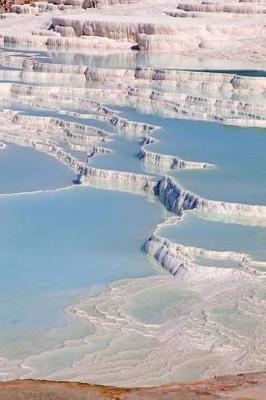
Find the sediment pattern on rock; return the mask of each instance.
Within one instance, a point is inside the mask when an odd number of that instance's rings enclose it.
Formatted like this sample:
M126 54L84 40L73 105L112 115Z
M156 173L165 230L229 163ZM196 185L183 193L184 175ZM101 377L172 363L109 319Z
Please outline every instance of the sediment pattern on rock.
M174 178L168 177L164 177L158 184L156 188L155 193L166 208L173 213L180 215L185 211L189 210L198 209L221 216L225 215L230 216L230 215L241 218L256 217L261 218L262 225L266 218L266 206L261 206L245 204L211 200L205 199L183 188L176 182Z

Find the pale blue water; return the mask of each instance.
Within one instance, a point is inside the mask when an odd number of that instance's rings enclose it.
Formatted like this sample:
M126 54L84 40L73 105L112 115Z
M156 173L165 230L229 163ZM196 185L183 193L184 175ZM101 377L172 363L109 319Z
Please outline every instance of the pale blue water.
M0 318L1 324L0 345L1 349L1 337L11 336L28 335L32 332L36 334L42 330L61 325L67 318L63 310L66 305L74 302L74 297L82 291L88 291L96 286L102 286L119 279L151 275L156 272L141 251L141 247L160 219L160 211L158 205L149 202L144 198L125 193L78 187L77 188L54 193L46 193L13 197L0 197L0 267ZM23 347L23 339L20 345Z
M141 161L137 157L140 147L140 139L132 138L132 139L117 135L115 135L113 141L104 145L104 147L111 149L112 153L108 154L98 155L93 157L90 162L91 165L98 168L108 169L112 169L124 171L128 171L142 174L144 173Z
M177 224L161 228L160 233L162 236L179 243L190 246L198 247L210 250L225 251L226 250L249 254L255 260L266 261L266 231L265 227L253 226L249 226L205 220L192 213L187 213L183 221Z
M76 177L76 176L70 169L58 162L55 158L48 156L44 153L38 152L31 148L23 147L11 144L7 144L6 148L0 150L0 193L6 193L29 192L39 190L43 190L59 188L66 186L72 185Z
M131 68L133 69L138 65L157 67L172 69L182 69L191 70L192 64L200 65L197 70L218 73L228 73L249 76L266 76L265 68L261 69L239 69L238 65L235 69L230 68L216 69L207 67L210 60L201 57L200 59L191 57L185 57L181 55L169 53L159 53L135 51L120 51L107 53L94 51L96 53L90 52L89 54L83 53L76 53L72 51L55 51L52 49L46 51L42 50L34 50L29 47L22 48L11 44L5 44L5 47L1 48L0 49L5 52L15 51L17 53L24 56L26 54L45 63L67 64L80 65L85 65L89 67L110 68ZM211 59L212 63L215 60Z
M208 122L171 119L148 114L141 114L139 110L123 107L114 107L125 116L131 119L150 123L162 127L153 136L160 140L148 146L149 150L161 153L175 155L186 160L209 162L215 164L216 168L211 170L183 171L169 171L183 186L200 195L209 199L256 204L266 204L266 159L265 155L266 141L266 129L246 128L241 128Z

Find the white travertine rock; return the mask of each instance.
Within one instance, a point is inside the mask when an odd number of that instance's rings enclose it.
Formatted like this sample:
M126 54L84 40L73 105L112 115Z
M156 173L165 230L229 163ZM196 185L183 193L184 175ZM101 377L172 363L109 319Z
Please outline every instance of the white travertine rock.
M152 257L159 263L161 267L165 269L174 276L177 276L180 280L192 272L196 272L196 267L191 256L184 254L182 246L171 242L170 241L159 236L154 234L147 240L143 247L145 253Z
M183 6L189 8L217 8L217 12L186 11L175 8L179 5L173 0L166 3L162 0L158 0L154 3L150 0L144 2L137 0L137 5L130 0L86 0L83 4L81 0L50 0L54 3L36 2L31 6L25 5L25 12L35 12L30 15L24 14L25 21L24 25L21 18L13 13L4 19L10 19L11 24L1 21L0 35L5 37L6 43L11 40L24 46L47 47L48 41L35 41L29 39L32 30L37 31L44 27L48 29L58 26L74 28L75 36L81 37L86 35L94 37L94 49L105 48L113 49L139 47L153 51L174 52L174 56L179 55L193 56L202 63L202 56L207 57L212 60L222 60L227 69L227 60L231 64L232 60L242 60L253 64L262 63L265 58L265 48L264 44L265 28L264 18L265 4L258 1L249 3L221 1L211 4L207 2L190 1ZM65 48L71 47L86 51L90 47L71 36L71 41L58 40L49 42L49 46ZM90 15L79 9L70 14L69 10L80 7L86 7L96 8L90 11ZM112 38L117 43L111 46L103 38ZM73 31L62 29L62 35L73 35ZM68 11L63 16L59 14L61 10ZM176 15L182 18L172 18L168 15ZM31 32L27 27L32 25ZM33 15L38 13L38 19ZM253 24L250 19L251 15L254 22ZM124 47L120 45L123 40ZM219 61L215 64L219 67Z
M242 76L224 73L211 73L207 72L178 70L146 67L138 66L135 71L135 77L137 80L166 81L173 82L177 84L185 83L190 86L192 82L200 86L200 87L208 85L211 89L222 90L256 90L256 93L261 92L266 92L266 78L262 77L256 77Z
M83 0L48 0L48 3L51 3L59 6L60 5L72 6L74 7L81 8L83 3Z
M83 8L85 9L90 8L94 8L110 6L117 5L127 5L132 4L143 3L143 0L84 0L83 3ZM146 3L149 0L145 0Z
M121 41L119 43L114 40L106 38L94 37L82 36L77 38L75 37L66 37L50 34L50 31L47 31L47 35L19 35L21 36L13 35L4 35L4 42L8 44L18 45L23 46L34 46L38 48L43 47L50 47L55 48L70 49L70 48L83 50L104 48L105 49L128 49L128 43Z
M235 262L246 272L252 274L256 274L256 271L252 268L258 264L266 264L262 262L259 263L251 259L247 254L228 251L215 251L183 245L183 244L173 242L163 237L156 233L154 233L145 243L143 247L144 252L158 262L160 266L171 274L179 279L190 279L197 271L198 266L196 264L195 257L203 257L206 259L214 260L214 266L215 264L215 260L225 260Z
M193 52L193 51L198 49L201 42L197 37L193 38L194 37L188 37L187 35L178 33L174 34L147 34L143 33L138 35L136 41L137 41L138 49L142 51L147 51L151 52L155 51L162 52L170 52L175 51L173 52L181 53L185 51L189 51Z
M90 81L95 82L101 82L117 80L128 83L128 82L133 80L134 78L134 70L127 70L129 69L124 70L118 69L107 69L88 67L85 72L86 80L90 82Z
M74 37L75 35L74 29L71 27L55 26L55 32L59 33L61 36L66 37Z
M11 12L13 12L19 14L32 14L36 12L36 10L35 8L30 6L31 5L26 5L15 4L11 5Z
M145 195L154 196L154 192L157 182L155 178L151 176L122 171L99 169L87 166L81 171L81 176L80 178L82 183L89 184L90 186L99 187L107 189L123 191Z
M70 27L74 29L76 36L92 36L105 37L114 40L125 40L129 42L136 42L138 35L143 34L152 35L156 34L160 35L173 34L176 32L176 28L170 24L136 23L117 22L109 21L85 20L65 18L63 17L52 18L52 26L55 27L57 26Z
M11 54L0 53L0 65L3 67L13 68L17 68L20 69L25 61L26 60L25 57L19 56L20 55L14 56Z
M166 172L170 170L183 169L189 170L194 169L202 169L213 168L213 165L209 163L190 161L179 159L178 157L174 156L157 153L149 151L142 146L137 156L151 171L158 172Z
M183 188L176 182L174 178L164 177L158 184L155 190L155 193L166 208L170 211L180 216L186 210L200 209L216 215L232 215L238 217L258 217L265 221L266 217L266 206L258 205L253 205L212 200L205 199Z
M37 36L43 36L47 37L51 36L54 37L58 37L61 35L58 32L49 30L40 29L38 30L33 30L31 33L32 35Z
M228 4L216 2L208 2L194 3L190 2L188 3L179 3L177 8L189 12L194 11L212 13L226 13L247 14L266 13L266 8L261 6L254 5L238 4Z

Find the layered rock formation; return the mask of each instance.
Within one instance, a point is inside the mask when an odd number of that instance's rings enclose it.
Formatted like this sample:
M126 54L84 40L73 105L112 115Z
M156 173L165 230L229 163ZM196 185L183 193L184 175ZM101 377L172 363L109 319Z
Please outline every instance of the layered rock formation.
M254 14L259 13L266 14L266 9L263 5L263 3L256 2L256 5L251 3L250 5L243 3L228 4L220 2L213 3L209 2L191 2L187 3L179 3L177 8L188 12L195 11L209 13L215 13L250 14Z
M173 243L155 234L153 234L144 245L143 250L144 248L145 253L152 257L160 264L162 268L166 269L170 274L179 278L180 279L184 278L187 274L191 275L197 271L197 267L193 262L192 256L188 254L184 251L183 246Z
M192 276L199 273L199 267L196 262L197 257L202 257L205 259L213 262L214 267L218 260L226 260L232 262L232 265L236 263L240 269L252 275L256 274L257 272L255 268L261 268L266 267L266 262L253 260L248 254L229 251L223 251L207 250L202 248L183 245L183 244L173 242L168 239L163 237L159 233L161 225L157 230L146 242L143 247L144 252L155 260L160 266L171 274L179 279L191 279ZM167 220L166 224L171 224ZM183 223L179 221L178 223Z
M134 43L136 42L139 35L144 34L150 35L157 34L159 35L172 34L177 30L169 24L136 23L130 23L121 21L120 23L109 21L101 21L84 19L84 18L75 20L57 17L52 19L52 24L51 28L56 28L57 26L72 27L77 37L84 36L94 36L103 37L114 40L123 40Z
M265 224L266 214L266 206L248 205L249 204L232 203L221 201L217 201L205 199L183 188L172 178L168 177L164 177L158 184L155 190L155 193L166 208L173 213L180 215L185 211L189 210L198 209L205 211L208 213L223 216L223 215L230 216L230 215L241 218L245 218L254 217L261 218L261 225Z
M180 85L186 85L186 87L198 87L204 89L208 89L216 91L228 91L230 92L235 90L239 91L244 90L253 90L257 93L266 91L266 79L256 78L257 77L242 76L225 73L212 73L196 71L169 70L160 68L154 68L138 66L135 71L135 79L148 80L173 83L177 86Z
M213 166L212 164L201 162L186 161L174 156L161 154L149 151L142 147L137 156L150 170L160 172L179 169L199 169L212 168Z
M5 32L4 42L32 46L46 46L58 48L76 48L82 50L99 48L114 49L136 48L147 51L174 52L178 54L219 57L224 59L239 58L252 60L257 59L263 60L266 52L263 45L265 5L258 0L247 3L233 1L229 4L224 1L209 4L192 1L185 3L177 3L173 0L167 2L160 0L154 4L149 1L143 3L138 0L49 0L49 2L37 2L32 5L14 5L12 9L14 13L23 13L26 18L28 13L34 15L41 15L40 23L35 23L34 35L26 29L27 22L22 30L21 24L13 30L4 23L2 30ZM60 16L60 10L78 9L75 14ZM50 37L51 28L58 36ZM49 29L44 37L43 26ZM87 15L80 9L89 8ZM250 15L254 20L254 24L250 24ZM171 16L182 17L173 19ZM44 14L51 14L50 17Z

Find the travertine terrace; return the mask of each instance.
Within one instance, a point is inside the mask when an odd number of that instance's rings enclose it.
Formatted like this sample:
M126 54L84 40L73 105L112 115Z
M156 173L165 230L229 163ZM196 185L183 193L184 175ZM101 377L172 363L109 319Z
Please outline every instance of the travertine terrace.
M242 128L259 128L263 136L266 127L265 26L266 5L264 1L218 1L214 3L193 1L185 3L174 1L104 0L50 1L12 7L12 13L0 17L0 116L0 148L3 152L11 143L32 148L55 158L75 172L77 178L72 187L88 186L141 195L160 206L164 217L162 223L151 228L151 234L143 244L142 252L168 274L114 282L96 296L83 296L80 302L66 308L67 315L74 319L86 321L93 327L93 334L86 334L81 338L64 341L61 345L25 358L10 359L0 356L0 375L3 380L22 378L42 378L131 387L157 385L174 382L177 376L185 378L187 371L204 378L225 373L264 371L266 366L265 337L265 261L259 261L243 252L209 250L173 242L159 234L162 226L181 224L185 213L201 213L217 220L246 225L266 227L266 204L250 204L210 199L183 187L172 173L178 171L215 172L220 166L207 160L203 151L201 160L187 159L178 154L155 151L151 145L164 141L160 126L149 122L125 117L120 109L129 108L146 115L183 120L201 121ZM94 167L94 159L111 156L117 150L110 145L118 138L138 143L134 159L138 168L119 169ZM118 57L121 52L127 64L135 54L155 55L158 64L122 66L111 62L107 65L91 65L77 61L72 52L87 55ZM211 260L228 260L238 264L238 268L206 268L197 264L199 255ZM153 321L146 308L142 319L137 305L148 293L151 309L159 310ZM77 361L57 366L49 374L43 365L70 357L73 353L81 355ZM155 294L159 287L171 299L165 310ZM221 305L230 315L228 326L215 314ZM175 297L176 288L181 291L185 288L191 296L188 303ZM65 62L50 62L49 55L65 52ZM104 343L97 354L91 351L92 343L98 339ZM262 72L257 74L239 73L240 69ZM234 312L246 325L234 320Z
M175 1L156 1L155 5L148 1L110 1L59 2L51 0L47 3L36 3L31 6L15 6L14 12L21 12L12 28L12 21L16 20L12 14L5 20L1 21L0 33L5 43L15 43L26 46L30 44L41 47L45 46L61 48L75 48L87 50L97 48L115 49L119 48L128 49L132 47L152 51L173 51L177 54L183 54L197 56L209 56L219 58L229 57L236 60L243 60L250 62L263 62L265 55L264 39L265 31L264 23L265 13L265 4L261 2L246 3L234 1L229 3L221 1L211 4L199 4L196 0L189 3L179 3ZM35 22L31 20L34 13L41 14ZM62 8L66 10L66 14L62 16L57 12ZM90 11L85 12L84 8Z

